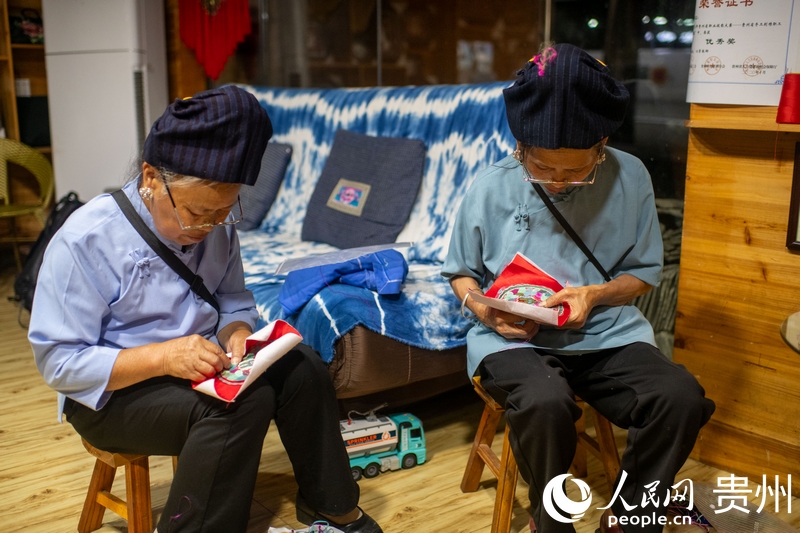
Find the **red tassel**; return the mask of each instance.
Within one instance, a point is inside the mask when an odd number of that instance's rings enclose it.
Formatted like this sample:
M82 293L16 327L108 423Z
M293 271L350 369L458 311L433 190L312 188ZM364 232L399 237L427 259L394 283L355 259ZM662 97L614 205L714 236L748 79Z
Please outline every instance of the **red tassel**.
M207 76L214 80L218 78L229 58L235 51L237 46L251 31L251 24L248 0L224 0L215 14L210 16L203 8L199 0L179 0L179 13L180 35L185 44L194 51L198 61L203 67Z
M800 73L785 73L777 114L776 122L781 123L800 124Z

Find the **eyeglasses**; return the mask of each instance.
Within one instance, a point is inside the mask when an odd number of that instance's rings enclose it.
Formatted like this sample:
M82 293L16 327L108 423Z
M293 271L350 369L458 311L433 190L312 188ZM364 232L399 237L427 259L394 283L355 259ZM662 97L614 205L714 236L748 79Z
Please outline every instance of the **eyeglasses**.
M605 159L605 154L601 153L596 164L595 164L593 173L591 179L587 180L586 179L579 181L565 181L541 180L533 177L523 162L524 158L524 153L520 160L518 161L523 170L523 180L531 183L542 184L566 185L571 186L582 186L594 184L596 177L599 164Z
M181 219L167 182L164 180L164 185L170 199L179 224L183 231L197 230L211 227L233 225L241 222L244 218L240 197L237 194L237 201L239 210L238 214L233 214L233 219L220 222L210 223L205 223L194 225L184 225Z

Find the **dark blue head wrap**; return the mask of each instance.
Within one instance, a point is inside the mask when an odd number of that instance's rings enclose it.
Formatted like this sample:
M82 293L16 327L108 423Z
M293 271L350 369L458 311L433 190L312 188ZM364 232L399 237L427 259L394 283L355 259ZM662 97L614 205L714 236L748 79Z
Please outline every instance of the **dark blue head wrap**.
M144 160L151 165L184 175L220 182L253 185L259 174L262 157L273 131L271 122L265 110L251 93L233 85L198 93L193 97L173 102L154 123L144 145Z
M616 131L622 123L630 96L624 85L613 78L605 65L579 48L568 44L558 44L544 51L530 60L517 74L515 82L503 91L509 126L514 137L524 145L550 149L568 148L583 149L589 148Z

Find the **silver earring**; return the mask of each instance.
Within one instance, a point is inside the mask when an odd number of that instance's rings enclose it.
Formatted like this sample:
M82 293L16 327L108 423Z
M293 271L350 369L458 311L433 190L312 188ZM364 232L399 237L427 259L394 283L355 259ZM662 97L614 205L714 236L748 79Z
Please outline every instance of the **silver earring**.
M603 163L606 159L606 155L603 151L598 157L597 163L598 165Z
M138 191L142 199L142 200L147 201L151 200L153 196L152 191L152 189L148 187L141 187Z
M515 149L513 153L512 151L512 157L518 161L521 162L522 160L522 153L520 149Z

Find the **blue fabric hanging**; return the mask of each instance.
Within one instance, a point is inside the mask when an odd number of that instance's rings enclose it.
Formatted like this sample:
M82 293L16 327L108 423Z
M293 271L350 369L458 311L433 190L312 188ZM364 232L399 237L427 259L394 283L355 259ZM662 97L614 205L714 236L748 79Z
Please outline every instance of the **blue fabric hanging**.
M365 255L349 261L319 266L293 271L288 274L278 298L286 317L296 313L323 288L334 283L340 283L370 289L381 295L392 295L399 294L408 273L408 264L401 253L392 249Z

